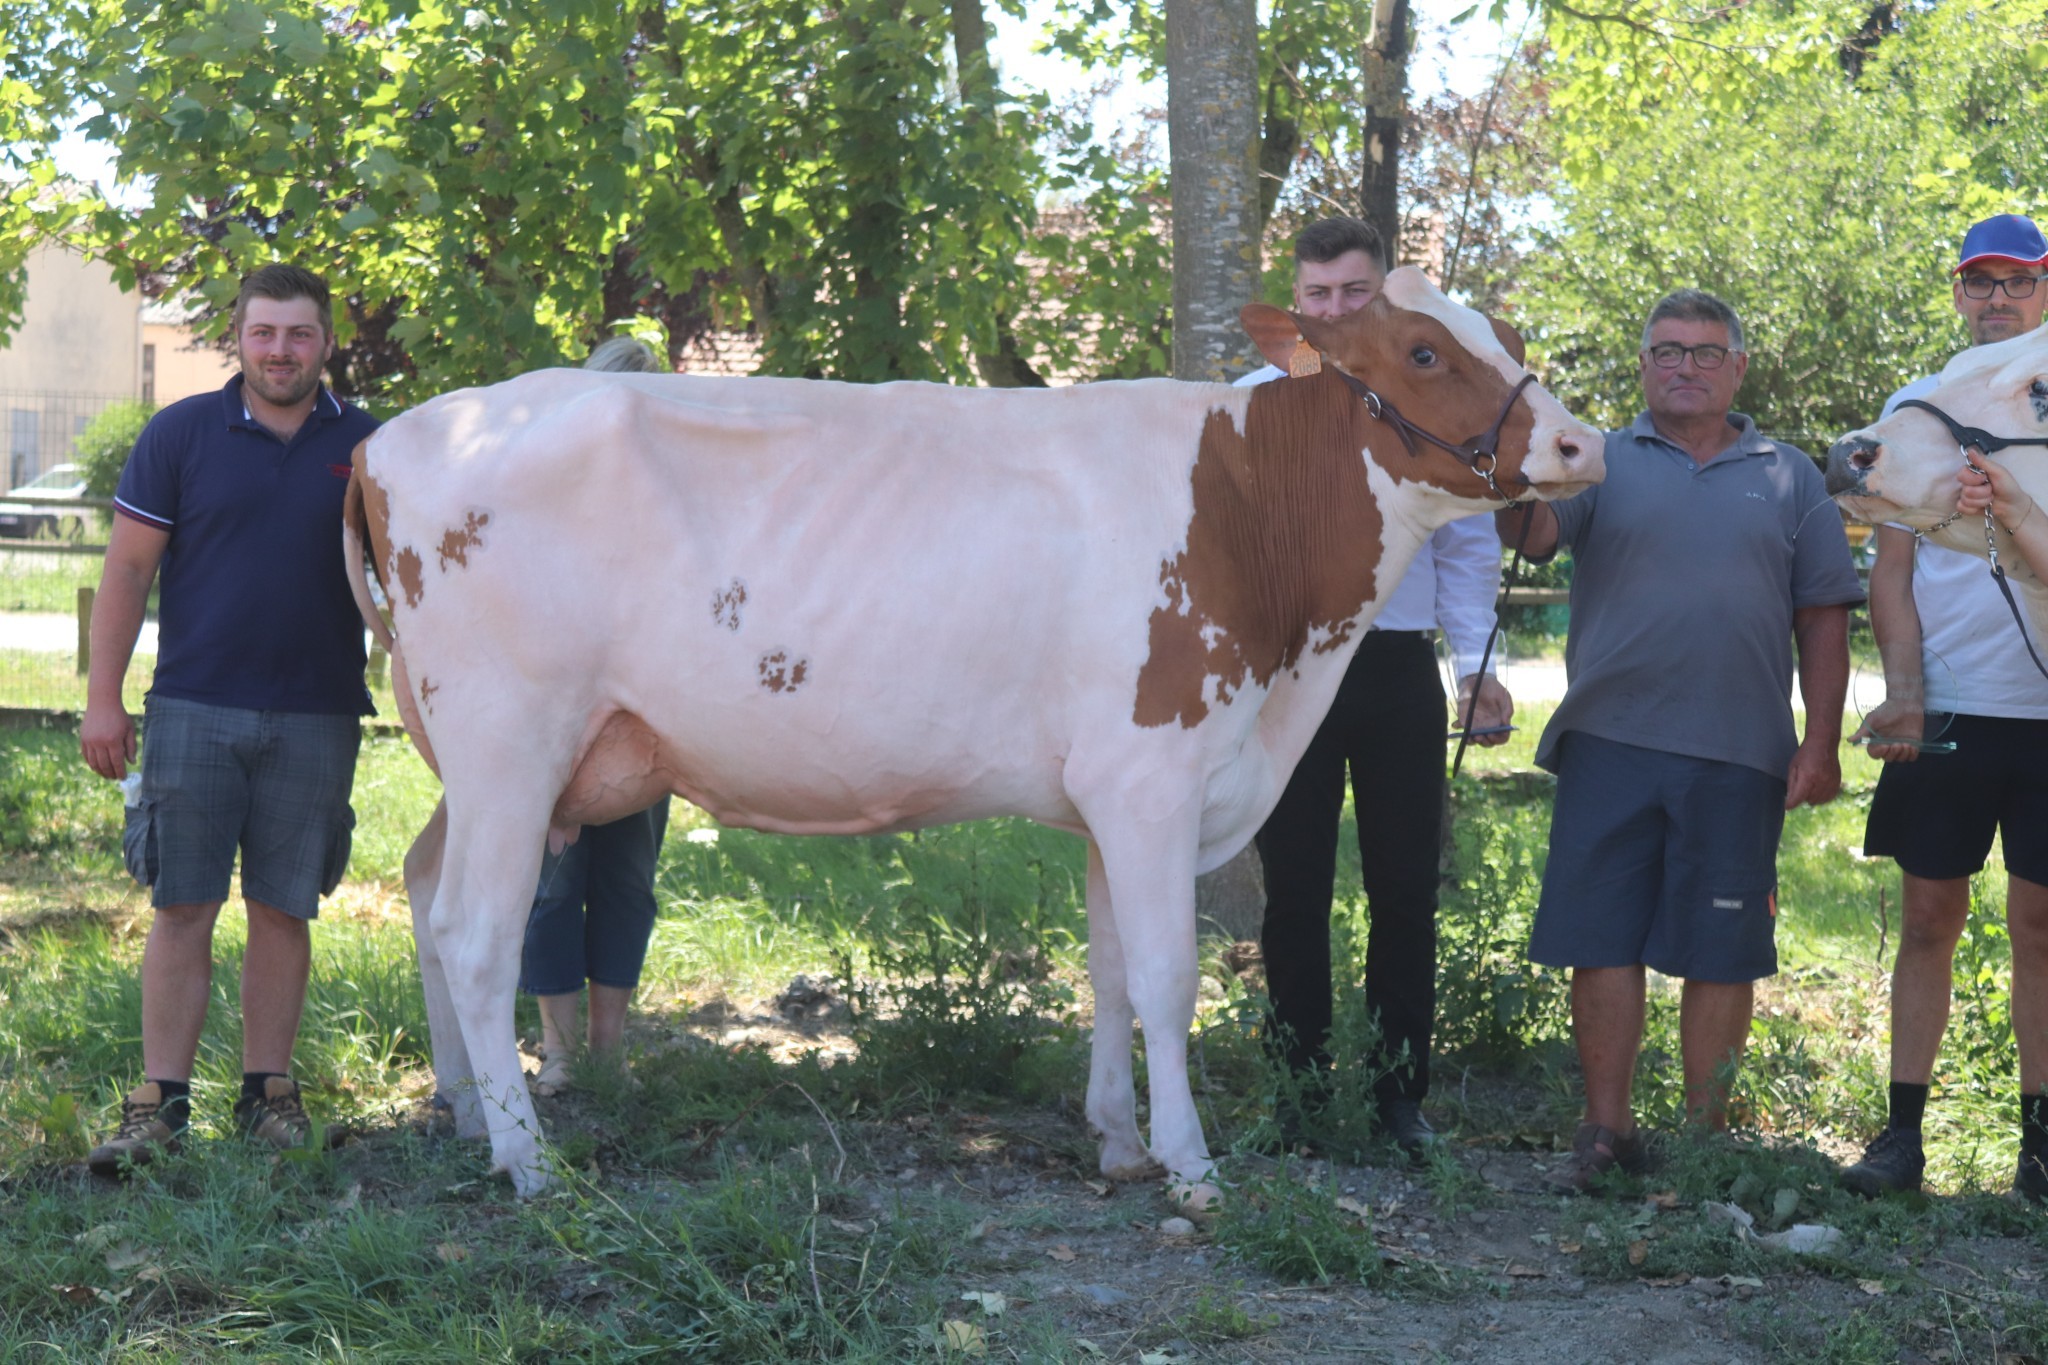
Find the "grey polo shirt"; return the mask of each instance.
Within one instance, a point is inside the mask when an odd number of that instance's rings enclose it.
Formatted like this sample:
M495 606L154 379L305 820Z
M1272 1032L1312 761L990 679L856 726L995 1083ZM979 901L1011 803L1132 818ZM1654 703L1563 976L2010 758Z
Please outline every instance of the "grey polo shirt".
M1575 560L1566 655L1568 690L1541 739L1536 762L1555 771L1559 739L1573 730L1640 747L1750 766L1783 780L1798 742L1790 705L1794 666L1792 633L1794 609L1863 601L1840 515L1824 489L1822 474L1805 452L1764 438L1747 415L1731 414L1731 443L1703 466L1657 433L1647 412L1629 427L1606 435L1606 482L1552 506Z

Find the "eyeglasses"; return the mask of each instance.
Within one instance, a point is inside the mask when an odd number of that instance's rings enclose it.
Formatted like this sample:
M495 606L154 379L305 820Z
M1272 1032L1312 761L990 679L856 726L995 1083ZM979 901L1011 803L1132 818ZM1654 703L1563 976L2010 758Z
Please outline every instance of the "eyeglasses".
M1702 370L1712 370L1720 368L1730 353L1730 348L1716 344L1682 345L1671 341L1649 346L1646 352L1657 367L1675 370L1688 354L1692 357L1696 366Z
M1983 300L1992 298L2001 287L2009 299L2017 300L2028 298L2034 294L2038 281L2044 277L2025 275L2003 279L1979 275L1966 275L1959 280L1963 294L1970 299Z

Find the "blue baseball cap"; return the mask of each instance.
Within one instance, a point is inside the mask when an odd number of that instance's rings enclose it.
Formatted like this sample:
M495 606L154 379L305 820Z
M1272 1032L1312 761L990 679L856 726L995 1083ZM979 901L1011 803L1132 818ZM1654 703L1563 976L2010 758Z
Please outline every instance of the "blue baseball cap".
M2028 265L2038 265L2048 260L2048 240L2030 217L2014 214L2005 214L1982 220L1970 228L1962 244L1960 262L1952 273L1958 273L1982 261L2003 260Z

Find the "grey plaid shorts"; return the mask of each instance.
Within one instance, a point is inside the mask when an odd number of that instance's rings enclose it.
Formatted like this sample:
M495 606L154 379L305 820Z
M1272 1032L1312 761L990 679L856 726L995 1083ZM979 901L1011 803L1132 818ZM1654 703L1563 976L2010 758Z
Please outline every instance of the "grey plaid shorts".
M138 804L128 809L123 841L124 861L137 881L152 888L152 905L213 904L226 900L239 848L243 896L302 920L316 917L320 898L338 885L349 858L354 818L349 802L360 739L357 717L243 709L154 696L146 699L140 755L142 778Z

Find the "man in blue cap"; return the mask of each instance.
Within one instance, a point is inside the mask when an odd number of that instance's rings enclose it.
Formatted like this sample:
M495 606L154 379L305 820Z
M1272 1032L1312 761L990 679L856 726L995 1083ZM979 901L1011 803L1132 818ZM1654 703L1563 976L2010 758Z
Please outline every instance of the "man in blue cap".
M1864 852L1896 858L1902 873L1902 933L1892 986L1892 1032L1887 1126L1842 1177L1849 1188L1865 1195L1920 1189L1925 1165L1921 1129L1932 1073L1950 1007L1952 959L1970 908L1970 877L1983 868L1994 833L2002 830L2008 875L2007 916L2013 963L2011 1013L2021 1072L2021 1149L2014 1190L2034 1201L2048 1200L2048 843L2039 834L2048 824L2048 688L2021 648L2005 605L1980 558L1917 541L1907 528L1880 527L1869 592L1873 626L1884 662L1887 701L1870 714L1859 734L1909 741L1868 747L1885 764L1869 813ZM1965 237L1952 285L1954 302L1975 346L2007 340L2038 328L2048 304L2048 241L2028 217L2004 214L1975 224ZM1927 712L1949 714L1954 752L1919 752ZM1934 389L1937 377L1927 376L1893 394L1883 413Z

